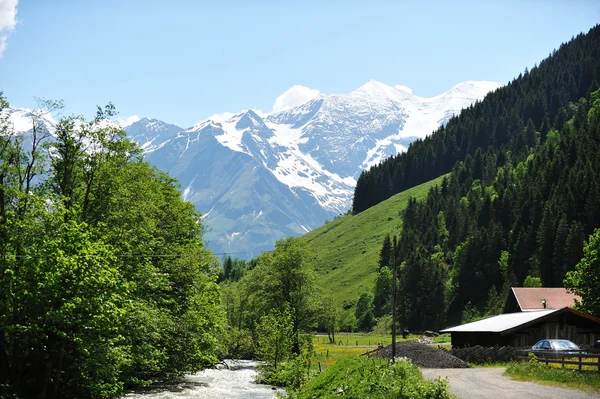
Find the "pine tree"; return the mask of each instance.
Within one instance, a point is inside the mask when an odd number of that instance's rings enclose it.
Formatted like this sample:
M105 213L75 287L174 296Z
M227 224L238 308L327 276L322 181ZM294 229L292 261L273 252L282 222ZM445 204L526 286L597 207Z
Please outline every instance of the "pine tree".
M379 269L386 267L391 267L393 263L393 252L391 240L389 234L386 234L382 246L380 253L379 260Z

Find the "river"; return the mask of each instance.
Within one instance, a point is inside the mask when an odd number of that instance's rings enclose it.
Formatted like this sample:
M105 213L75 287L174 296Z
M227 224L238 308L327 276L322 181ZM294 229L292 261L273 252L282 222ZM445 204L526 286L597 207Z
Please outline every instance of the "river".
M269 386L255 383L257 362L246 360L227 360L213 369L208 369L193 375L188 375L179 382L157 386L145 392L128 394L123 398L130 399L181 399L185 398L194 399L245 398L268 399L276 398L276 390Z

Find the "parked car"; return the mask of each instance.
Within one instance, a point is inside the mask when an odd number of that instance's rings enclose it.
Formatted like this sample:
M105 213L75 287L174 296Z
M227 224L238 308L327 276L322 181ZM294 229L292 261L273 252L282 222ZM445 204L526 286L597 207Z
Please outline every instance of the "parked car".
M555 353L560 354L577 354L582 353L580 347L571 341L562 339L547 339L538 341L532 348L533 352L537 354Z

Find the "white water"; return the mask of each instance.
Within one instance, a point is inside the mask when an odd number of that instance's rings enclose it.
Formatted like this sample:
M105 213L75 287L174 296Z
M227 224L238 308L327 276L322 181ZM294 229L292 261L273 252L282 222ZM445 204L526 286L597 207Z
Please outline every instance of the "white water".
M276 397L276 390L269 386L255 383L257 362L245 360L227 360L213 369L208 369L193 375L188 375L180 382L158 386L146 392L125 395L126 399L200 399L241 398L271 399Z

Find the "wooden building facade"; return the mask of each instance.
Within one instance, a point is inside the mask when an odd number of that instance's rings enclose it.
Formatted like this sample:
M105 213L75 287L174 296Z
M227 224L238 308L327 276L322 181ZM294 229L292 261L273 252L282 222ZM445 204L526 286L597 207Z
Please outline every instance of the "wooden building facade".
M551 309L503 314L474 322L440 331L444 333L451 333L452 347L462 347L479 345L484 346L503 346L530 347L540 340L545 339L568 339L579 345L593 345L596 340L600 339L600 319L567 307L559 309Z

